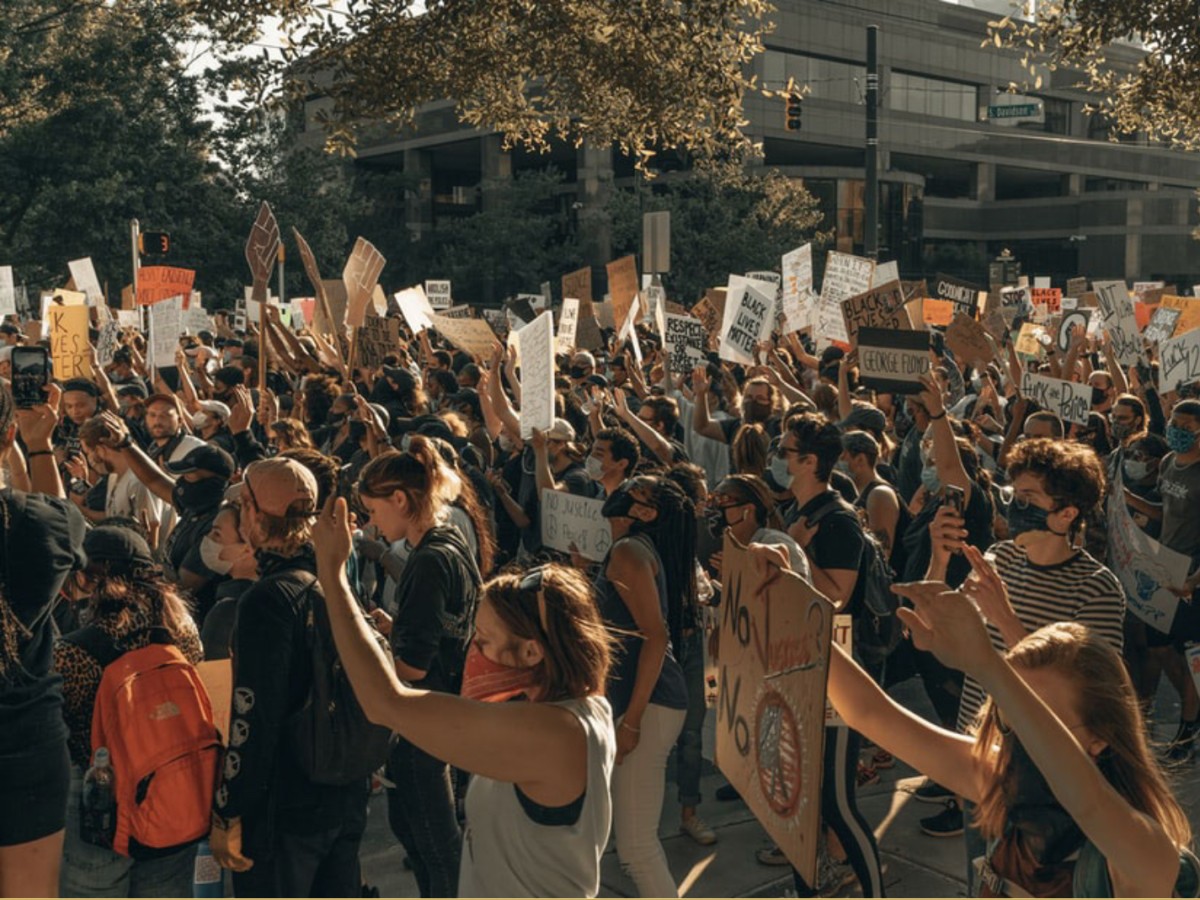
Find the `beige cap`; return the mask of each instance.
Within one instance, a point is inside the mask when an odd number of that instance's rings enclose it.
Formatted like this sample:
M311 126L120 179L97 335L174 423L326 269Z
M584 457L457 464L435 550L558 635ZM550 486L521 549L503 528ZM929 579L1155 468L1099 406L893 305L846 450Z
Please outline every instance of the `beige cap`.
M252 463L244 472L242 495L249 493L258 509L267 514L281 517L287 515L314 515L320 512L317 508L318 486L315 478L311 471L293 459L277 457Z

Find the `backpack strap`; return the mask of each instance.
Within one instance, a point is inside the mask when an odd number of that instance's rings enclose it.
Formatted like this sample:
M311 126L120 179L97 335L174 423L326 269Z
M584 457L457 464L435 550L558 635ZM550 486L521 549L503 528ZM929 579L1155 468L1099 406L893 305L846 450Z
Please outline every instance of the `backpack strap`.
M857 522L858 516L839 494L832 499L820 507L811 515L806 517L806 521L810 527L817 526L823 519L832 514L840 511L849 513L855 517Z
M98 662L102 669L106 668L127 652L117 642L96 625L88 625L62 639L77 646Z

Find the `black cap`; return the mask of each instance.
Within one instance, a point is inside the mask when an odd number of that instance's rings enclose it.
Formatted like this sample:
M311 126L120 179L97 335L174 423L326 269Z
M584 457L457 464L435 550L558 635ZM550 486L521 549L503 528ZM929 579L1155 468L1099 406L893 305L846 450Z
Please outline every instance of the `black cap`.
M117 525L102 525L91 529L83 538L83 548L89 563L108 563L110 569L131 569L135 567L155 567L155 561L147 542L141 535L129 528Z
M0 333L14 335L19 335L22 333L20 328L11 323L6 322L0 325Z
M191 450L180 460L176 462L167 462L164 467L172 474L179 475L200 470L205 470L225 479L231 478L236 468L233 458L225 451L211 444L205 444Z
M63 391L78 391L86 393L93 397L100 398L100 390L96 384L89 380L80 378L74 378L66 381L63 386Z

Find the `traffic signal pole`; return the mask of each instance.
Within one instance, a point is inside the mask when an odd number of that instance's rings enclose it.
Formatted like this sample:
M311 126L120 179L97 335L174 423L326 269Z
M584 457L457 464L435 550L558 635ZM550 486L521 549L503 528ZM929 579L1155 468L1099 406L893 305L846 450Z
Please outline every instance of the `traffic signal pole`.
M867 28L866 90L865 102L866 118L864 225L864 251L866 256L872 259L878 259L879 220L878 125L878 104L879 82L877 48L879 27L870 24Z

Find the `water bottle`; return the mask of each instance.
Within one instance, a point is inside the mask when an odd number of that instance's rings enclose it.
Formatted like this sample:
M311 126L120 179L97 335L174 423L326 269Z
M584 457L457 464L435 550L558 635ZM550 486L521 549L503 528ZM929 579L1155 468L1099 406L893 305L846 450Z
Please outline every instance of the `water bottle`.
M213 856L208 839L204 838L198 845L194 866L193 889L193 898L224 898L223 871Z
M94 752L92 764L84 776L81 805L81 837L84 842L111 849L115 835L116 815L115 778L107 748L101 747Z

